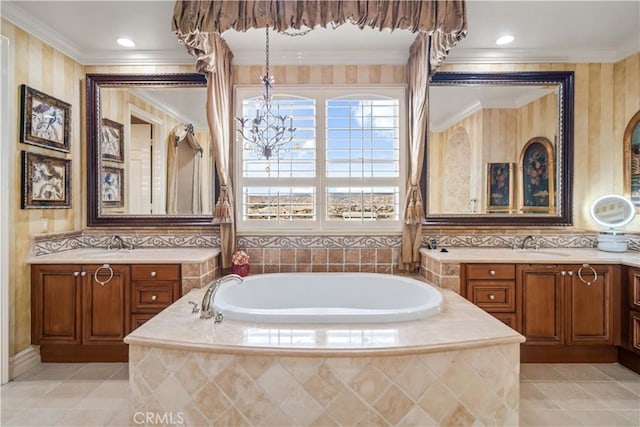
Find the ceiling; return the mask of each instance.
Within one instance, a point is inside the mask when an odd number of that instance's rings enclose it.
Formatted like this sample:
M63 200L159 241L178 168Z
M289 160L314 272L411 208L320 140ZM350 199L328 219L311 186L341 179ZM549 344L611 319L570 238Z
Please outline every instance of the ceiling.
M640 1L497 1L467 0L468 35L451 52L446 62L615 62L640 50ZM170 30L174 1L4 1L0 2L1 16L51 44L80 63L87 65L122 64L189 64L194 62ZM306 35L297 37L275 34L271 38L271 62L275 64L406 63L409 47L416 35L406 31L360 30L348 23L336 29L317 29ZM264 62L264 30L259 29L241 33L229 31L223 35L234 54L234 64L259 64ZM508 46L497 47L494 40L505 33L512 33L516 40ZM122 48L115 43L116 38L126 36L136 41L137 48Z

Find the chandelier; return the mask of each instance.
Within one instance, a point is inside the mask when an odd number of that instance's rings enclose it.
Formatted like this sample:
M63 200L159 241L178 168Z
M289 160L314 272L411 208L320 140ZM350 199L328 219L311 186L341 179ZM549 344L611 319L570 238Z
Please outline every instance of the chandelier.
M275 155L277 156L281 148L292 141L296 130L293 126L293 118L286 115L281 115L278 106L275 112L272 109L272 102L271 89L274 82L273 78L269 73L269 27L266 28L266 70L264 75L260 78L264 88L264 93L262 97L262 101L256 109L255 117L236 117L240 125L238 133L242 140L243 146L245 150L257 152L258 158L268 160Z

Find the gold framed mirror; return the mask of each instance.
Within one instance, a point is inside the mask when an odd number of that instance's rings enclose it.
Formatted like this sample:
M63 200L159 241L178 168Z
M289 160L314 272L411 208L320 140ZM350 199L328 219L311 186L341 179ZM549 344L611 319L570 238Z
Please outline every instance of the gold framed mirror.
M635 207L636 212L640 213L640 109L631 119L625 128L624 137L624 195L629 198Z

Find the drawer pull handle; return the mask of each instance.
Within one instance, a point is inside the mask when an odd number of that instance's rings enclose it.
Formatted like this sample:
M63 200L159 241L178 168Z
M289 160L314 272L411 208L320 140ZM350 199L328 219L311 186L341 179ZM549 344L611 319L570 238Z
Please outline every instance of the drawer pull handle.
M577 273L578 277L582 282L587 284L587 286L590 286L591 284L596 282L598 278L598 275L594 268L592 267L588 264L583 264L579 269ZM583 269L590 269L592 274L593 274L593 279L592 281L588 281L583 278L582 273Z
M157 296L156 295L152 295L151 299L152 301L156 301L157 300Z
M489 273L491 276L495 276L496 274L497 273L493 270L490 270Z
M489 296L489 300L493 300L491 301L495 300L495 295L491 294Z
M157 276L157 272L153 271L150 273L151 277L155 277Z

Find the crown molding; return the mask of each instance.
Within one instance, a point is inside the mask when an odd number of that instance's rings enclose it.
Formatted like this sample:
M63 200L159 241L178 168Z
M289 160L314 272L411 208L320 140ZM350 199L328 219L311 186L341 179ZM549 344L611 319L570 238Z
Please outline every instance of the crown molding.
M640 51L640 42L631 40L615 50L607 49L509 49L502 48L490 49L475 49L453 48L445 59L445 62L450 64L457 63L614 63L622 60Z
M480 101L475 101L467 107L462 110L458 111L453 115L450 116L445 120L439 123L432 123L430 126L430 131L437 132L442 132L450 128L451 126L474 113L482 109L483 107Z

